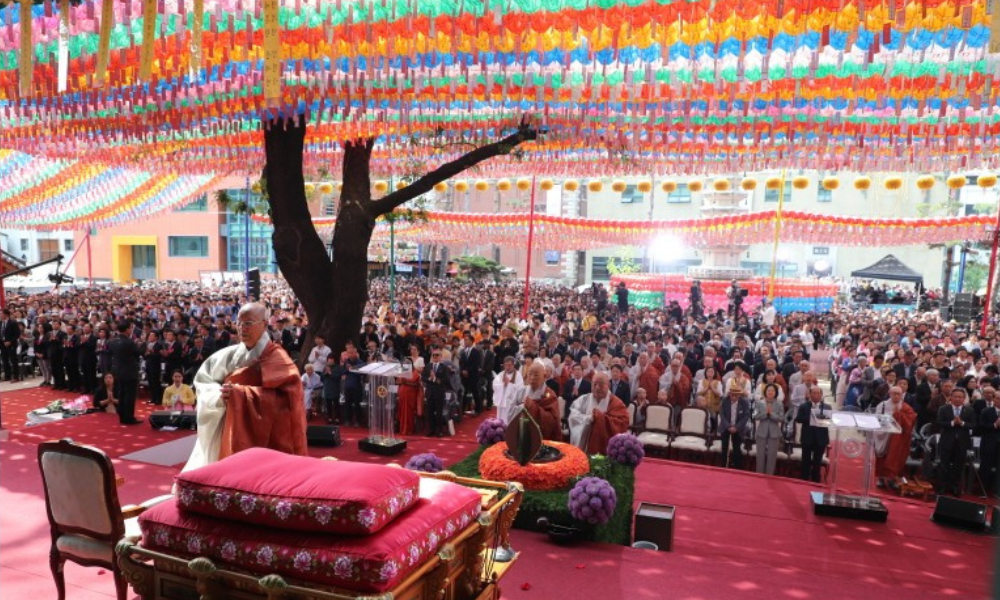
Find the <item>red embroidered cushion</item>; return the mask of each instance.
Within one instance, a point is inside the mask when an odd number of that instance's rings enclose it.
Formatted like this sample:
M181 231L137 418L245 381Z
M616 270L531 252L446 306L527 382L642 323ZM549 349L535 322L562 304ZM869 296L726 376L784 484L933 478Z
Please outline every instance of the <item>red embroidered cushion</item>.
M331 461L291 455L263 448L251 448L204 467L177 475L178 498L182 509L211 516L280 529L329 532L344 535L368 535L378 531L417 501L420 477L416 473L403 469L345 461Z
M365 593L381 593L393 588L441 548L443 544L470 525L480 513L480 495L472 489L452 483L431 479L420 479L418 500L412 508L374 535L363 537L336 536L324 533L307 533L248 526L231 521L213 518L181 510L178 502L163 502L144 512L139 518L143 547L185 558L204 556L227 566L259 575L275 573L302 581L312 582Z

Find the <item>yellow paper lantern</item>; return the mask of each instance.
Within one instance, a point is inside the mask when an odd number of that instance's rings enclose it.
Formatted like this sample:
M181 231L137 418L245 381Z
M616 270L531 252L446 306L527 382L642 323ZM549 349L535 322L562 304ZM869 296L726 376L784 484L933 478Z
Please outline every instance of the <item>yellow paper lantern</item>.
M917 188L924 191L929 190L933 188L936 182L935 178L930 175L920 176L916 181Z
M463 193L469 191L469 185L467 181L463 180L459 180L454 183L454 188L457 192L461 192Z
M388 182L383 180L379 180L374 183L373 189L378 193L384 193L388 190L389 186Z
M623 193L627 189L627 185L625 181L619 180L615 180L612 184L612 190L617 193Z
M953 175L947 178L947 184L950 189L960 189L966 185L967 181L966 177L961 175Z
M825 177L822 181L822 185L825 190L833 191L839 188L840 181L838 177L831 176L829 177Z
M448 187L447 182L437 182L433 187L434 191L439 193L443 193L447 191Z
M343 183L342 182L338 182L334 184L335 191L339 193L342 191L343 187Z
M575 180L571 179L564 181L563 186L565 190L570 192L574 192L579 189L579 182Z
M489 188L488 182L484 180L477 180L474 185L475 189L480 192L485 191Z
M554 182L550 179L542 179L539 183L540 189L544 191L551 191L554 187Z
M803 190L808 188L809 184L809 179L804 176L798 176L792 179L792 184L794 189Z
M306 196L310 196L314 193L316 188L314 184L305 184L304 189Z
M713 181L713 187L716 191L720 192L724 192L730 190L730 183L728 179L719 178Z
M661 183L661 190L666 193L671 193L677 190L677 183L671 180L667 180Z
M395 184L395 188L396 190L400 190L406 187L407 187L408 183L404 181L400 181Z
M523 191L531 190L532 182L530 179L525 178L521 178L516 181L516 186L518 190Z
M512 186L511 182L507 179L499 179L496 184L497 189L501 191L509 191Z
M651 192L652 188L652 183L646 180L638 182L637 186L637 190L641 193L647 193Z
M741 182L741 188L746 191L752 191L756 189L758 183L756 179L750 178L744 178Z
M589 191L594 193L602 191L603 187L603 182L599 180L592 180L588 182L587 187Z
M776 190L780 189L782 181L781 177L771 177L766 180L765 185L766 189L771 190Z
M903 185L903 178L896 176L885 178L884 185L887 190L893 191L901 189Z
M330 183L321 183L318 188L320 193L323 195L330 195L333 191L333 185Z
M985 174L978 177L977 184L982 188L991 188L996 186L998 177L994 174Z
M872 182L870 177L866 176L859 176L854 181L854 186L857 190L864 191L870 189Z
M262 189L261 185L259 181L257 181L252 184L251 188L252 192L259 194L261 193Z
M703 188L703 182L699 180L690 180L687 184L689 190L693 193L700 192Z

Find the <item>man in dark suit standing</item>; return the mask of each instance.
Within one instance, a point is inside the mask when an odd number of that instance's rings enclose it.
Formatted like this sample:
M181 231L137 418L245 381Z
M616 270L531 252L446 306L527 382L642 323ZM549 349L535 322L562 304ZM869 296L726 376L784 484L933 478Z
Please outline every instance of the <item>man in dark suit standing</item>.
M431 354L431 361L425 366L422 376L425 388L425 394L427 401L430 436L443 437L445 422L443 413L445 404L445 395L450 389L451 370L447 363L441 361L441 351L440 347L433 347Z
M79 342L80 338L74 325L67 325L66 334L63 344L64 366L67 382L67 389L74 392L81 391L88 392L93 390L83 390L81 387L81 380L79 354Z
M832 412L831 407L822 401L823 392L819 386L814 386L809 389L808 402L803 403L799 408L795 419L801 426L801 433L800 437L802 456L801 479L809 481L820 482L823 456L829 444L829 432L827 428L810 425L810 419L812 412L821 410L828 414Z
M590 394L592 390L590 382L583 378L583 371L581 366L576 362L571 369L571 378L567 379L563 387L562 396L565 400L565 405L563 419L568 419L570 408L574 401L581 396L586 394Z
M992 404L986 407L979 416L979 433L982 437L980 448L981 464L979 472L987 494L997 494L996 480L998 464L1000 464L1000 394L994 393L992 399Z
M967 397L965 390L957 387L950 392L949 403L938 408L937 423L941 431L938 446L942 471L941 493L961 496L959 481L965 466L967 452L971 447L971 433L976 424L975 414L972 408L964 405Z
M479 415L483 409L483 396L480 387L480 371L483 358L482 353L475 345L473 335L467 331L463 337L463 344L459 352L459 367L464 396L472 395L475 415ZM463 396L463 409L468 409Z
M627 379L624 375L621 365L616 364L611 367L611 379L609 388L612 395L618 398L628 407L631 403L631 390Z
M924 366L916 368L913 384L911 387L914 391L915 406L913 408L918 412L918 428L928 421L924 417L927 406L929 405L934 393L933 387L928 377L927 370Z
M92 328L90 324L84 324L82 330L82 334L79 341L79 361L83 390L87 393L93 393L97 386L97 381L96 377L97 369L97 336L93 334Z
M493 407L493 401L492 396L493 390L491 385L495 372L496 355L493 350L491 340L485 337L481 340L481 347L482 359L480 365L480 382L485 382L484 389L480 395L484 394L485 406L488 410Z
M18 341L20 337L20 327L18 323L11 318L11 313L9 309L3 309L0 321L0 339L2 339L2 346L0 346L0 362L2 362L3 377L7 381L19 381L19 374L17 371L16 357Z
M139 367L140 349L130 335L131 325L127 320L123 320L117 325L118 335L107 344L111 360L111 371L114 375L117 389L115 393L119 400L118 415L121 423L130 425L142 423L142 419L135 419L134 412L139 376Z

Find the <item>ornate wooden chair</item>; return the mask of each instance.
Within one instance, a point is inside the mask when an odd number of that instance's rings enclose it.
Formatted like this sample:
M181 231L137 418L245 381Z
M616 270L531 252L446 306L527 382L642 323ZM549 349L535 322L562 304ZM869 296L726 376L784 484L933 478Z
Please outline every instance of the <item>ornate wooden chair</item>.
M669 452L670 443L672 435L673 407L669 406L652 405L646 407L646 416L645 427L638 436L639 441L643 444L645 450L651 454L666 456Z
M116 478L111 460L104 452L95 447L78 444L69 439L41 443L38 448L38 462L43 481L47 511L51 533L50 565L60 600L65 600L64 562L69 560L81 565L106 568L113 573L118 600L126 600L128 587L114 554L115 545L124 538L137 539L141 536L136 517L148 507L171 496L160 497L138 506L132 505L121 507L118 496Z

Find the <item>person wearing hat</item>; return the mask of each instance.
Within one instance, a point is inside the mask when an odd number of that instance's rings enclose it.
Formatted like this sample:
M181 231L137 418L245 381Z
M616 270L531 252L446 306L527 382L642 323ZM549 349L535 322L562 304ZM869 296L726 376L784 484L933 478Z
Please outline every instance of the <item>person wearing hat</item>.
M720 406L718 431L720 432L722 444L722 452L726 467L743 468L742 442L751 414L746 383L743 378L735 377L730 379L727 388L727 393Z

